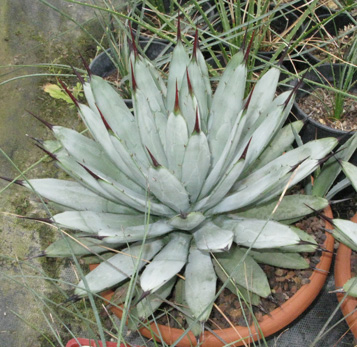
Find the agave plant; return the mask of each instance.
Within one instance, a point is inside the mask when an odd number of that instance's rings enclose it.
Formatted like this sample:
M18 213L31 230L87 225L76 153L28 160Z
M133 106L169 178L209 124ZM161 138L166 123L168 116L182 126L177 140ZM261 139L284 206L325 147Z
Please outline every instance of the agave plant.
M284 126L294 95L294 90L275 96L280 72L279 67L271 67L254 85L246 80L249 49L244 49L233 56L222 75L214 93L211 88L208 70L196 39L191 58L179 38L172 57L166 84L159 72L134 49L130 57L131 85L134 111L129 110L120 95L102 77L90 76L83 86L88 105L75 102L90 135L82 134L67 128L47 124L57 140L44 142L43 147L72 180L34 179L18 182L58 205L66 211L54 215L49 221L60 227L79 231L82 245L66 240L56 241L43 253L48 256L67 256L73 252L78 255L104 252L108 247L121 249L119 253L103 262L77 285L74 296L80 297L125 283L137 271L141 271L138 283L142 293L141 300L132 310L141 319L145 319L157 309L160 303L154 296L167 297L175 285L179 273L186 279L177 283L195 321L202 323L208 319L216 295L217 277L227 284L236 294L243 295L249 289L252 303L271 294L267 278L258 263L266 263L291 268L306 268L310 265L297 252L313 252L318 245L311 236L289 224L310 213L308 205L319 211L327 205L327 199L302 195L288 195L281 199L286 190L312 173L338 143L333 137L317 140L292 149L292 144L303 124L299 121Z

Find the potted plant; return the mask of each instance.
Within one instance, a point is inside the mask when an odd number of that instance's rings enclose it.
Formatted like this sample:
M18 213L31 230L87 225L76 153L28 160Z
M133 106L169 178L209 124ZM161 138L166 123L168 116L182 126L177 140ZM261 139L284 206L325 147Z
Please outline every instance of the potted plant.
M306 28L307 36L305 40L304 50L306 51L306 56L310 64L314 65L318 63L324 62L339 63L344 62L349 51L351 51L351 47L355 39L355 29L356 21L350 13L341 11L333 15L329 14L318 15L316 12L311 16Z
M129 67L134 109L134 116L114 89L100 77L92 75L83 87L89 106L80 103L68 91L90 133L91 138L70 129L45 123L55 135L57 141L43 142L42 147L72 179L35 179L15 182L33 190L66 210L46 220L60 227L80 231L80 254L99 254L110 248L119 248L120 252L102 263L81 280L70 299L75 300L126 282L132 290L138 283L141 294L130 311L130 320L139 323L151 316L161 303L157 298L166 299L176 284L177 274L185 277L184 289L193 335L208 344L216 342L221 333L210 334L204 331L204 324L210 315L216 295L217 276L227 287L229 282L242 289L236 293L243 299L269 296L271 292L266 276L254 259L291 268L308 268L309 264L297 253L317 250L317 242L306 233L287 224L311 213L306 204L317 210L328 207L328 200L314 196L294 194L285 197L286 190L310 175L325 159L338 142L335 138L325 138L311 142L294 149L290 147L303 123L299 122L283 126L292 105L295 89L274 97L280 71L274 66L253 87L246 80L249 49L238 52L229 62L213 95L205 61L199 49L196 35L192 58L188 55L183 44L179 41L173 53L167 84L163 81L159 72L135 50L131 53ZM232 329L225 338L226 342L254 340L283 328L276 321L290 322L309 306L323 285L331 260L331 253L324 252L309 285L304 286L292 297L293 308L289 309L287 304L263 318L259 328L246 328L241 334ZM61 239L51 245L42 255L66 255L75 250L72 243L65 247ZM331 252L334 241L329 236L324 247ZM123 322L128 316L128 306L124 306ZM305 303L299 300L308 292Z
M305 79L300 88L297 94L292 110L293 115L298 119L304 120L307 124L306 129L302 136L304 141L308 141L314 138L321 138L325 136L334 136L338 137L343 136L350 132L354 129L354 124L343 123L345 115L347 120L353 120L353 106L354 94L357 88L354 82L356 77L356 71L354 67L350 69L348 65L336 64L322 64L306 74ZM345 105L352 109L346 113ZM351 100L347 103L349 96Z
M291 59L295 52L295 48L299 45L300 37L303 33L304 21L306 14L298 12L289 4L279 2L273 5L270 1L263 1L259 4L247 1L240 1L232 3L226 3L220 2L217 10L218 14L218 18L209 28L210 36L218 39L206 41L211 45L218 47L218 51L224 56L224 60L228 61L228 53L233 54L241 47L244 41L248 41L253 36L252 50L250 67L260 63L264 68L266 60L274 61L280 56L285 47L289 46L291 55L290 62L296 58Z
M321 138L325 136L333 136L343 138L345 141L352 136L357 127L355 120L356 111L354 105L357 98L357 87L356 82L357 72L356 68L357 56L357 42L355 41L352 45L345 64L324 64L313 68L305 76L305 80L301 85L300 89L297 94L292 110L293 119L301 119L305 122L305 126L302 132L302 138L304 142L317 138ZM352 162L356 162L357 158L355 156ZM296 80L291 84L297 84Z

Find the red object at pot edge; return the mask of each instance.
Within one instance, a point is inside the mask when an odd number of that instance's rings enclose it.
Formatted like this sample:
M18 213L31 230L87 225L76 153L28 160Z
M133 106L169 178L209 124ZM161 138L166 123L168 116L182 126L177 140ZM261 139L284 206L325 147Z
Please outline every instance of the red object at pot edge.
M95 347L99 347L97 346L103 347L103 345L101 341L91 339L81 338L72 338L66 345L66 347L82 347L86 346ZM106 347L116 347L119 345L115 342L106 342ZM125 347L125 345L124 344L120 344L120 347ZM133 346L135 345L130 345ZM134 346L137 347L139 346Z

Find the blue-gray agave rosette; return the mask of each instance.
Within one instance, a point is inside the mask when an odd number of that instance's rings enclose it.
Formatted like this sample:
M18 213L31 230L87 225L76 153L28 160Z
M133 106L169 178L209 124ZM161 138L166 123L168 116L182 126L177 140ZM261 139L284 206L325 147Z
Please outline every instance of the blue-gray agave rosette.
M246 52L242 51L233 56L220 78L217 88L212 92L207 65L196 43L191 58L182 43L178 42L172 54L170 69L166 83L152 64L134 51L130 56L133 114L119 94L102 78L92 75L83 86L88 105L77 103L80 115L89 131L88 136L60 126L50 126L61 149L54 151L52 142L45 142L46 150L52 153L59 166L71 176L72 180L44 179L33 179L28 182L39 194L61 206L66 211L53 216L52 222L60 227L78 231L88 236L81 239L88 248L74 247L78 255L90 254L90 248L99 254L107 249L102 246L120 248L121 252L102 263L85 277L90 291L96 293L125 282L138 268L140 272L139 285L147 296L135 308L138 317L145 320L160 304L153 292L167 298L174 286L179 272L184 276L183 297L196 321L203 322L209 317L216 293L217 277L224 281L229 277L242 294L249 289L252 303L259 296L266 297L271 293L266 276L259 266L260 262L292 268L305 268L309 265L297 252L315 251L316 242L304 232L288 224L310 213L308 205L319 211L327 205L326 199L302 195L285 196L276 210L275 207L283 191L310 175L337 144L337 140L333 138L320 139L292 149L292 144L303 123L299 121L284 126L293 98L293 92L285 92L275 97L280 71L277 67L270 68L252 88L247 81ZM47 255L67 255L62 239L46 250ZM87 295L87 286L81 280L74 292L79 297Z

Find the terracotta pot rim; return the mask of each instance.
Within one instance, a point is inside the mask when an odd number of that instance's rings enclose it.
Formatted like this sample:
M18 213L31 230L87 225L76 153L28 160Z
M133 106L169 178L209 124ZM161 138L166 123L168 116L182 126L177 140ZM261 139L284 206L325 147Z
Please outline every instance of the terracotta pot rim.
M202 346L209 347L224 346L223 340L226 343L234 343L233 346L239 346L250 343L253 339L257 340L259 336L267 337L282 329L294 320L307 309L317 296L321 290L328 274L332 259L332 254L334 243L334 238L327 232L324 247L330 252L323 252L315 270L310 278L310 283L302 286L295 294L280 307L275 309L268 315L264 315L257 328L253 325L249 327L236 326L236 327L219 330L214 330L214 335L210 332L206 331L201 339ZM142 335L148 338L159 337L171 345L184 334L184 330L151 323L149 329L145 327L138 330ZM196 345L196 340L191 331L179 341L177 345L183 347ZM114 293L111 289L102 294L103 298L109 301ZM112 307L111 311L121 319L122 314L122 310L116 307ZM324 212L328 217L332 218L332 211L329 205ZM326 221L326 229L332 229L332 226ZM235 341L242 339L242 335L246 341Z
M336 258L334 271L336 288L342 287L351 277L351 265L350 263L352 250L344 244L340 243L337 253ZM341 304L341 310L344 316L347 316L346 321L350 328L355 338L357 338L357 312L350 314L357 306L357 298L352 297L348 296L345 298L344 294L338 292L337 297L339 302L343 301ZM351 221L357 223L357 213L352 217Z

